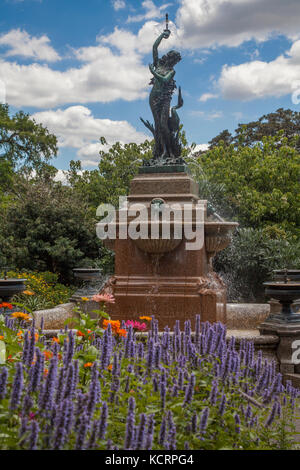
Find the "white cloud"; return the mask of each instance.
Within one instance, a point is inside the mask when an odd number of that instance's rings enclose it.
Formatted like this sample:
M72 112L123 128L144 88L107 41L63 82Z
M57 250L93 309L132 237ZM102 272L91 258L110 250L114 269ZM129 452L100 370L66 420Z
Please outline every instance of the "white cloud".
M0 58L0 78L6 85L7 101L12 105L21 107L25 106L44 107L48 108L70 103L109 102L119 99L130 101L146 97L150 73L147 67L142 62L141 54L126 46L118 53L114 53L110 48L105 46L99 41L99 45L92 47L81 48L73 52L80 64L64 71L51 69L48 65L34 63L27 65L20 65L15 62L9 62ZM131 33L124 33L129 38Z
M77 155L82 161L84 165L96 165L99 161L99 149L108 149L108 146L102 146L99 140L103 135L110 145L118 141L125 143L133 142L140 143L147 139L146 135L137 131L133 126L126 121L115 121L108 119L99 119L94 117L89 109L83 106L72 106L64 110L61 109L55 110L44 111L36 113L32 116L36 121L44 125L53 133L58 137L59 147L69 147L77 149Z
M162 31L161 24L155 21L147 21L140 29L136 35L127 30L116 27L111 34L104 36L98 36L97 39L100 44L105 45L109 45L117 48L122 54L145 54L151 52L153 44ZM159 47L160 51L170 50L179 44L179 40L176 27L174 23L170 21L169 26L171 33L170 37L166 40L162 41Z
M186 48L201 48L218 46L222 45L232 47L238 46L244 42L253 39L260 41L265 41L275 34L283 34L291 38L299 37L300 7L300 0L194 0L182 0L181 5L177 12L176 22L179 29L182 42Z
M214 120L223 117L223 112L219 110L213 111L208 112L200 110L191 110L189 114L196 117L203 117L204 120Z
M58 53L51 47L49 38L45 35L38 38L36 37L32 37L25 31L18 29L14 29L0 36L0 46L5 46L9 49L5 52L5 56L20 56L28 58L32 58L39 61L54 62L60 60Z
M144 0L142 3L142 7L146 10L144 14L137 15L133 16L129 16L126 23L139 22L152 19L159 18L162 16L162 12L166 10L171 4L172 3L163 4L162 6L158 7L156 6L152 0Z
M213 99L218 98L218 95L217 94L209 93L205 93L201 95L199 99L200 102L205 102L209 100L209 99Z
M296 88L299 88L300 68L300 40L297 40L292 46L286 55L281 55L273 61L267 62L257 60L236 66L231 66L225 65L222 70L218 83L220 89L224 97L228 99L249 100L267 97L280 97L294 92Z
M124 0L112 0L113 7L115 11L117 11L121 9L124 9L126 6L126 4Z

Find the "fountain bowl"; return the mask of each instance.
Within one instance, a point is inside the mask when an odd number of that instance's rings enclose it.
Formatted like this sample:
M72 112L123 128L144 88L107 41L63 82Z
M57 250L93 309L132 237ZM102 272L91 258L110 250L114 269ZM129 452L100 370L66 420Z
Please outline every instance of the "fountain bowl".
M22 293L26 289L26 285L25 283L27 279L8 278L6 279L0 279L0 300L8 302L14 295Z
M291 308L291 304L300 297L300 282L266 282L262 284L265 286L265 294L269 297L275 299L279 301L282 307L281 312L278 314L271 315L267 320L267 323L274 321L281 323L300 323L300 314L293 312Z
M300 270L292 269L293 270L286 269L288 270L283 269L281 270L273 270L275 282L276 281L284 281L286 277L289 282L300 282Z

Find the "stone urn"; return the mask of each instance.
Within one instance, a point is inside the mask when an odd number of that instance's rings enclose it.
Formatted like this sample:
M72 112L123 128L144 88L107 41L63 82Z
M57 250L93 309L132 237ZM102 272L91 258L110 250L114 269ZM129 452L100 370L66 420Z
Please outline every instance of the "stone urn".
M271 315L266 321L275 321L279 323L300 323L300 314L294 312L291 308L292 303L296 300L300 298L300 282L282 282L268 282L264 283L265 288L265 292L268 297L278 300L281 305L281 312L276 314Z
M21 294L25 289L26 291L26 287L25 283L27 279L22 279L13 278L9 279L0 279L0 298L2 301L9 302L12 297L17 294Z

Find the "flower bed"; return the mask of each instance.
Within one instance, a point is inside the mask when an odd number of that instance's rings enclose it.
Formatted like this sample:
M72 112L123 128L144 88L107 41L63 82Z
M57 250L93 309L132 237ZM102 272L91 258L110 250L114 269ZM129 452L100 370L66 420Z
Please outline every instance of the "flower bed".
M23 278L27 279L26 284L27 289L21 294L14 296L15 302L23 303L23 305L31 310L37 310L56 307L55 306L68 302L75 288L68 287L58 282L58 275L50 272L20 272L8 271L7 276L11 278Z
M285 388L281 382L281 375L275 372L275 363L264 362L260 353L255 359L253 343L244 341L239 351L235 350L234 337L228 345L225 340L226 328L221 324L200 323L199 316L193 342L189 322L185 323L184 331L180 331L178 321L172 336L168 328L159 336L157 320L151 320L146 344L138 340L132 325L126 326L124 322L112 322L106 317L103 322L104 330L86 314L79 313L75 330L63 331L48 344L42 331L34 329L34 323L20 317L7 316L0 321L1 344L6 345L6 354L0 369L0 419L1 449L170 449L292 449L293 411L298 393L289 383ZM29 326L26 330L24 320Z

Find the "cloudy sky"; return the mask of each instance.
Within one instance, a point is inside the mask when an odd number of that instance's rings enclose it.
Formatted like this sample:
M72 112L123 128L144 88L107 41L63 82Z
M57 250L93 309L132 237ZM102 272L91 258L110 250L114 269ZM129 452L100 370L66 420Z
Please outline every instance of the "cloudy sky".
M165 12L169 13L172 35L161 44L160 52L175 48L181 52L182 60L176 67L176 82L182 87L184 106L179 112L190 143L204 144L224 129L234 130L240 122L248 122L282 107L298 110L300 93L300 0L143 0L0 0L0 101L7 100L13 112L22 109L32 114L58 136L60 151L54 165L65 170L71 159L81 159L84 168L94 168L99 161L100 137L105 136L108 142L141 142L151 135L138 118L153 120L148 104L151 52L153 42L163 29Z

